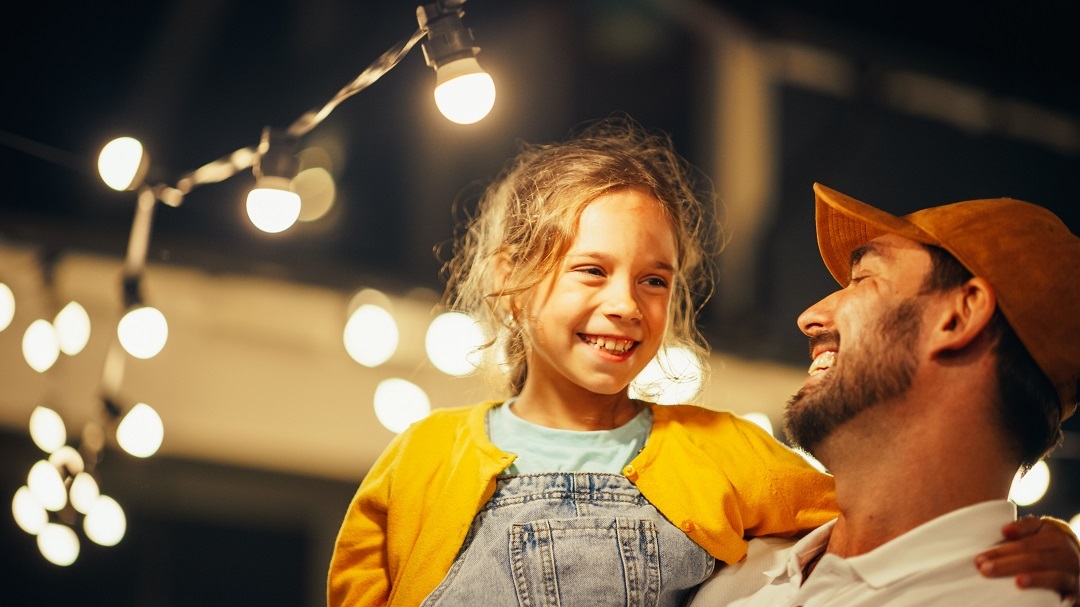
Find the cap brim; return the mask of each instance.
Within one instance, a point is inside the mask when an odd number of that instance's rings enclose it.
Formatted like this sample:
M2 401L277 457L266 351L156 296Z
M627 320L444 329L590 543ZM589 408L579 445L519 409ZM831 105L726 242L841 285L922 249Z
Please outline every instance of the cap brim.
M939 245L935 238L903 218L888 213L815 182L813 186L816 199L816 227L818 244L822 259L833 277L844 287L849 283L851 270L851 252L883 234L894 234L926 244Z

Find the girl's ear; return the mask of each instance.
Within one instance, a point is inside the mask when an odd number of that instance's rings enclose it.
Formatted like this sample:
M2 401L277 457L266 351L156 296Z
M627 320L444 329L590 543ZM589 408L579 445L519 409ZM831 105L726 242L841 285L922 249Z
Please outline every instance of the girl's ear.
M958 351L966 347L982 333L992 318L996 309L996 298L990 284L983 278L973 277L957 289L949 292L945 297L945 307L934 329L934 354L950 351Z

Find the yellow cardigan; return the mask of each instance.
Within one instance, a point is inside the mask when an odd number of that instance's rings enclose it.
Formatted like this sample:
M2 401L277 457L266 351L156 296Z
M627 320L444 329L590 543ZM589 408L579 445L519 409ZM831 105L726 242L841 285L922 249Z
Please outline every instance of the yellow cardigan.
M485 415L498 401L436 411L395 438L365 477L350 505L337 538L328 577L328 606L417 606L442 581L454 561L475 516L494 493L496 478L517 456L500 451L487 437ZM818 526L838 516L832 476L820 473L757 426L730 413L689 406L652 406L653 427L645 447L622 471L655 507L714 557L729 564L739 561L747 551L744 536L789 535Z

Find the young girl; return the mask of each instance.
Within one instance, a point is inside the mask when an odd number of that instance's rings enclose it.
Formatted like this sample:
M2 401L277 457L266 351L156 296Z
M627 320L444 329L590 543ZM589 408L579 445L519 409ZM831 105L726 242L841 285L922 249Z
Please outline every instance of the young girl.
M797 534L837 517L831 480L755 425L732 414L691 406L658 406L632 398L628 386L663 347L683 346L705 357L706 347L695 327L694 313L710 292L707 267L714 225L691 183L689 169L665 136L645 131L626 119L597 122L562 144L526 147L484 194L450 265L448 292L455 307L491 326L505 357L501 364L511 398L461 408L439 409L395 438L363 481L347 513L337 541L329 575L329 605L677 605L713 571L716 559L732 564L744 556L747 536Z

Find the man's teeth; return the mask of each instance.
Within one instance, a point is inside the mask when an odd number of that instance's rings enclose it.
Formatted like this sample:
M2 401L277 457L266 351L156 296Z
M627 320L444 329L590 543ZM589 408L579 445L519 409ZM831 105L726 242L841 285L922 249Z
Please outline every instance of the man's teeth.
M586 342L595 347L601 349L614 353L624 353L632 348L635 342L632 340L608 337L592 336L584 336Z
M836 356L836 351L825 351L814 360L810 366L808 373L811 375L827 370L834 364Z

